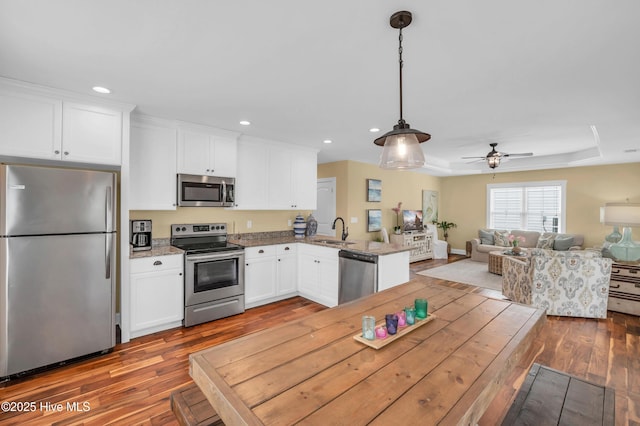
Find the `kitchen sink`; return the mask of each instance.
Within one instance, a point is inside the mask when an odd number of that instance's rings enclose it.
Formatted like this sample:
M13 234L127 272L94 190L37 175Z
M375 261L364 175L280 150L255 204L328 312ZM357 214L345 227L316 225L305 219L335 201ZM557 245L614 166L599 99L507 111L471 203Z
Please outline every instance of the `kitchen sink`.
M346 241L328 240L323 240L319 242L322 243L336 245L348 245L355 244L355 242L351 241Z

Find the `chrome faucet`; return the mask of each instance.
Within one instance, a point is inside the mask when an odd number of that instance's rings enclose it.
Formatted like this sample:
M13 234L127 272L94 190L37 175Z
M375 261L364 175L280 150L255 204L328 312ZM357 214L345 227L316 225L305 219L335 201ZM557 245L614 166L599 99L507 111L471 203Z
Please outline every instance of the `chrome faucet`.
M345 241L348 236L348 227L345 228L345 224L343 219L341 217L337 217L334 221L332 227L333 230L337 229L336 228L336 223L339 219L342 223L342 232L341 237L342 241Z

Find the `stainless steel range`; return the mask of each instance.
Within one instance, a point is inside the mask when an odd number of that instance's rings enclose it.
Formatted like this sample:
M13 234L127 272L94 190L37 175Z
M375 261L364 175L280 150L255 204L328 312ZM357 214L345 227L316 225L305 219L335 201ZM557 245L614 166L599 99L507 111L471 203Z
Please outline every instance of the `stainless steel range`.
M211 223L209 224L179 224L171 225L171 245L185 250L185 305L184 326L191 326L244 312L244 247L227 242L226 223Z

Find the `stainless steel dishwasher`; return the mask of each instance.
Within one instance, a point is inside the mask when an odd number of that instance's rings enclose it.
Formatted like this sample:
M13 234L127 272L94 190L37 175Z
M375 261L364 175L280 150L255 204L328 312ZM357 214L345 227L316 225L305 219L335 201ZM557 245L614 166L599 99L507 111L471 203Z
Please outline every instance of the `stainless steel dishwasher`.
M345 303L377 292L378 281L377 278L377 270L378 256L373 254L358 253L342 249L339 253L339 269L340 273L339 286L339 304Z

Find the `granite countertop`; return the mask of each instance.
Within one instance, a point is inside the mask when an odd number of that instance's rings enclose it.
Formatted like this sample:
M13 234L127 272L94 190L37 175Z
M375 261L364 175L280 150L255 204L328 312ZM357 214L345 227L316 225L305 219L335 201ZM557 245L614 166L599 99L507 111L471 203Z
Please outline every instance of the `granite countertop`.
M284 236L280 237L276 237L249 239L229 239L229 242L238 244L244 247L252 247L281 244L294 243L304 243L368 254L385 255L397 253L411 250L411 247L407 247L396 244L362 240L349 240L345 242L329 237L319 236L300 238L296 238L293 236ZM336 243L329 243L332 241Z
M133 251L131 247L130 248L129 258L132 259L160 256L179 254L183 254L184 250L172 246L168 245L153 245L151 250L139 251Z

